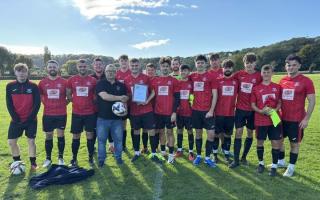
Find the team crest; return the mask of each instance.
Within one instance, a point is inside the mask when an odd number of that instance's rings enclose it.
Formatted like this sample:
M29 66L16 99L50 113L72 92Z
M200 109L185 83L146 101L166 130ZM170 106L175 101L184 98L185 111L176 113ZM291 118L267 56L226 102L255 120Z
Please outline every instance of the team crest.
M169 80L167 83L169 85L173 84L171 83L173 82Z
M120 86L117 86L116 89L118 92L120 90Z
M139 83L142 84L145 82L142 80L140 80Z
M27 88L26 93L30 93L28 94L32 93L32 89L28 89Z
M272 88L272 91L275 92L277 91L277 88Z
M300 85L299 82L295 82L294 86L297 87Z
M89 81L85 84L87 85L91 85L91 83Z
M201 80L206 81L207 81L206 77L202 77L204 78Z
M256 79L252 79L252 83L256 83Z
M59 82L57 85L58 88L61 88L62 86Z

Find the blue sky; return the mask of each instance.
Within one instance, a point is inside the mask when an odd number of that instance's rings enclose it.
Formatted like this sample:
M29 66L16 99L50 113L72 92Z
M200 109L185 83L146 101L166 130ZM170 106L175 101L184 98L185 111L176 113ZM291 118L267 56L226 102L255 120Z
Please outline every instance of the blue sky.
M312 0L189 0L53 0L49 1L39 0L2 0L0 4L0 45L5 46L13 52L30 54L35 53L41 53L44 46L47 45L53 54L74 53L90 53L117 57L124 53L132 57L179 56L191 56L201 53L221 51L229 51L251 47L257 47L296 37L309 37L320 36L320 1Z

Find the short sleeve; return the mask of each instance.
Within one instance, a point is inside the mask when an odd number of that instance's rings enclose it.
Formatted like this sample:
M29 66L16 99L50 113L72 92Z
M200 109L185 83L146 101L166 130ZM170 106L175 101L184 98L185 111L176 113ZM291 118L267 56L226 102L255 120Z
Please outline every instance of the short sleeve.
M306 85L306 93L307 95L311 94L315 94L315 90L313 82L308 78L307 78L305 82L306 82L305 85L306 83L305 87Z

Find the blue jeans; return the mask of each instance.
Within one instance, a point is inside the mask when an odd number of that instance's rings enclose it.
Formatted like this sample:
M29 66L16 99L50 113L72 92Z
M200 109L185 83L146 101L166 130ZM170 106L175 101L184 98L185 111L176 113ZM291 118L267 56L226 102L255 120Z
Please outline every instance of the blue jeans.
M114 141L115 149L115 157L116 159L120 159L122 154L123 147L122 143L123 137L123 124L122 120L109 120L101 118L98 118L97 121L96 132L97 130L98 150L98 161L100 162L104 162L106 158L106 142L108 138L109 133L111 133L111 135Z

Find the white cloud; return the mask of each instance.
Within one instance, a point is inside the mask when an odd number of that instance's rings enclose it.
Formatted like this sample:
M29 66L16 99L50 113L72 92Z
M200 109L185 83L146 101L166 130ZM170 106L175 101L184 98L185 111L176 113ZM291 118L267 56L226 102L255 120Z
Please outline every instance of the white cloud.
M15 45L11 45L3 44L0 43L0 46L6 47L8 50L14 53L21 54L29 55L34 54L43 54L44 52L44 47L32 46Z
M151 15L148 11L142 9L158 8L166 6L169 2L169 0L73 0L73 5L80 10L80 13L88 19L92 19L98 16L103 16L107 18L116 19L120 19L120 17L127 17L126 15L130 14L143 15Z
M191 5L190 7L196 9L200 6L195 5Z
M176 12L173 13L169 13L162 11L158 14L161 16L176 16L180 14Z
M160 40L157 40L147 41L132 45L132 47L133 47L140 50L146 49L158 46L166 45L171 40L169 39L164 39Z
M187 6L182 4L177 4L174 6L181 8L187 8Z
M156 33L150 32L144 32L146 33L142 33L142 35L148 38L152 37L156 35Z

